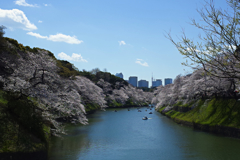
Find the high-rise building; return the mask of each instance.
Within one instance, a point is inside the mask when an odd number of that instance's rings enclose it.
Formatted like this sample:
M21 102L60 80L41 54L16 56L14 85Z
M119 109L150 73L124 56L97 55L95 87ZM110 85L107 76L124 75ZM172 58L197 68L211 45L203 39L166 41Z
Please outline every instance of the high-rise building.
M123 79L123 74L121 73L116 73L116 75L114 75Z
M154 80L153 76L152 75L152 87L157 87L161 85L162 85L162 80L160 79L155 80L157 79Z
M136 79L139 79L135 76L130 76L129 79L129 81L127 81L135 87L137 87L137 84L138 80Z
M156 81L152 81L152 87L156 87Z
M138 87L147 87L148 89L148 81L144 80L140 80L139 82L138 80Z
M160 86L161 84L162 86L162 80L160 79L156 79L156 87Z
M172 84L172 79L170 78L165 78L165 85Z

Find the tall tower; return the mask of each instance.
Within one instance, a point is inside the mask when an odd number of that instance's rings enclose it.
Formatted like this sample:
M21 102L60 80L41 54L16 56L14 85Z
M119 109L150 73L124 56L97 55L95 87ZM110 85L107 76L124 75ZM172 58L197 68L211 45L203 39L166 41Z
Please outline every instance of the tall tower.
M152 74L152 86L153 84L153 72Z

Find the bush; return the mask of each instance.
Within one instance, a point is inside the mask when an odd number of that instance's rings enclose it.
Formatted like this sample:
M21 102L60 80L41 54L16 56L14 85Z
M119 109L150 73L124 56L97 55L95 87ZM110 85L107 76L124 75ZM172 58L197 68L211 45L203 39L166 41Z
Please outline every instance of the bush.
M5 92L1 91L1 95L7 103L0 103L0 151L7 152L30 152L42 150L47 150L48 146L48 139L50 135L47 131L49 127L44 124L41 114L41 110L39 110L37 106L33 102L29 100L27 96L22 95L19 93Z
M79 71L76 70L74 66L74 65L67 61L63 60L57 60L57 65L60 69L58 72L59 75L66 78L70 78L68 77L79 75Z

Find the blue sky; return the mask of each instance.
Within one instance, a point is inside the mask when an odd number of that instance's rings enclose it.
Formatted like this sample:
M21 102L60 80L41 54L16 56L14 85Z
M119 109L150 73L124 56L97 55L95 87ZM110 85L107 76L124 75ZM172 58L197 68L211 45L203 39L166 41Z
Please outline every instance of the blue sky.
M106 68L108 72L114 74L122 72L125 80L130 76L138 76L138 80L143 79L151 82L152 72L155 79L174 78L179 74L185 74L192 71L190 68L183 67L181 64L184 60L182 55L177 50L174 46L164 35L171 30L172 36L176 39L182 35L182 29L184 29L188 37L196 40L200 31L189 24L191 17L200 21L200 17L196 10L204 5L204 0L105 0L57 0L43 0L39 1L35 0L5 0L0 2L0 24L7 27L5 36L16 39L20 43L26 46L43 48L53 52L58 59L65 59L72 63L80 70L90 70L97 67L101 70ZM222 7L226 6L225 0L217 0L216 4Z

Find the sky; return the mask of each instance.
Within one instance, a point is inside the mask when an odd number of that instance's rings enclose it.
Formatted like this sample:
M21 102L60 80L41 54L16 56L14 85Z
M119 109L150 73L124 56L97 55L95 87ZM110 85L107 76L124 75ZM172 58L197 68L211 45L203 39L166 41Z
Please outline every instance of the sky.
M165 36L169 31L176 42L181 37L183 30L190 39L196 40L201 31L190 24L191 19L195 19L201 24L201 18L197 10L203 7L205 1L201 0L77 0L57 0L14 0L2 0L0 3L0 24L7 27L6 32L4 36L15 39L24 46L37 47L51 51L57 59L66 60L73 64L80 70L84 69L88 71L98 67L102 71L105 69L112 74L122 73L126 81L131 76L137 76L139 80L148 80L151 87L151 82L152 74L155 79L175 78L179 74L183 75L193 72L190 68L182 66L181 63L185 61L184 57L180 54L174 45ZM216 6L225 7L227 2L224 0L215 1Z

